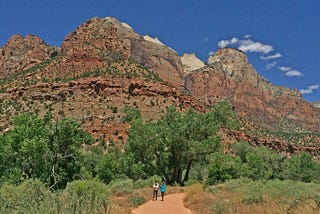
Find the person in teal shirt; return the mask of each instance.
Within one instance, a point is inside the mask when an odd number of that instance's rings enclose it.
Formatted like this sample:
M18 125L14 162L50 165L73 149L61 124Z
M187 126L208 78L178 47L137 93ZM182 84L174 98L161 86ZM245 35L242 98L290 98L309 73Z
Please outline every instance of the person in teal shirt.
M164 201L164 197L166 190L166 185L164 180L162 180L162 183L160 185L160 189L162 201Z

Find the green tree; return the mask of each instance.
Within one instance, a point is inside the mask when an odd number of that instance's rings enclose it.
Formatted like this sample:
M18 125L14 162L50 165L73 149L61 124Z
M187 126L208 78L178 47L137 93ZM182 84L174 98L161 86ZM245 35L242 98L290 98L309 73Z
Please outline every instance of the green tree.
M220 139L216 134L221 127L234 127L237 122L231 122L228 120L236 120L235 114L231 112L231 108L226 103L222 103L216 108L218 113L214 111L205 113L200 113L190 109L184 112L179 112L173 107L168 107L165 116L157 121L150 121L144 122L140 119L133 121L129 133L129 142L126 148L126 153L131 159L134 164L141 166L136 169L142 169L145 177L149 175L159 174L166 177L169 183L175 183L183 184L189 179L189 175L191 168L194 163L205 159L206 155L219 150L221 148ZM224 115L223 111L226 111Z
M115 161L111 155L110 154L106 154L101 161L100 160L96 168L96 170L97 174L102 181L107 184L111 182L111 180L115 177L116 171L116 166Z
M295 180L307 182L311 182L313 180L319 180L319 171L316 169L319 169L319 164L316 163L318 162L313 161L312 156L308 153L301 153L303 154L298 154L294 155L290 158L286 159L283 164L283 169L282 174L285 179Z
M221 183L227 180L232 179L239 178L246 170L245 165L244 165L239 157L233 157L229 154L225 154L222 152L217 152L208 156L209 165L208 166L208 175L207 184L212 185L212 184Z
M237 115L235 114L231 105L226 101L221 101L214 105L213 118L219 127L227 128L237 130L239 129L240 125Z
M79 123L69 118L65 118L53 121L51 116L47 115L41 118L31 114L25 114L15 117L13 130L6 133L1 136L0 151L5 152L0 154L1 180L14 183L18 183L27 178L37 178L48 185L52 188L62 188L70 181L80 174L80 163L82 156L80 152L80 148L82 144L90 144L92 140L91 136L85 133L81 128Z
M281 178L281 173L282 167L281 167L284 157L279 154L275 154L265 147L259 147L255 148L247 143L245 142L238 142L230 147L235 155L239 157L243 164L243 170L240 174L243 176L251 178L256 180L263 179Z

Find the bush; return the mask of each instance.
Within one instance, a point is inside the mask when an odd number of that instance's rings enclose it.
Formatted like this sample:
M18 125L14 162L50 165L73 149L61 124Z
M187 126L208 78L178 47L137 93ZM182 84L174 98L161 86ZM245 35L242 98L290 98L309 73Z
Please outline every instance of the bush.
M144 202L145 204L145 198L141 196L137 195L139 196L132 195L131 197L130 195L130 202L132 203L133 207L137 207L143 204Z
M140 179L135 182L135 187L138 188L152 187L154 182L157 181L159 183L160 183L162 179L159 175L155 175L146 179Z
M300 202L304 202L308 200L313 200L317 204L319 204L320 192L320 185L313 183L307 183L296 181L287 180L281 181L276 179L268 181L253 181L249 179L245 178L233 180L228 181L223 184L223 190L227 191L240 193L241 197L241 203L247 204L256 203L267 202L271 200L275 200L279 204L291 204L296 201Z
M297 155L293 155L290 159L286 159L283 164L283 169L282 174L283 178L288 179L301 181L306 182L310 182L314 180L319 180L319 162L314 161L309 153L304 153Z
M33 180L30 179L25 181L18 186L5 184L1 187L0 192L0 213L45 213L53 211L53 207L50 201L51 199L51 194L49 190L37 179Z
M108 187L112 194L119 195L130 193L132 193L134 189L134 185L132 180L130 179L127 179L123 180L114 180L109 183Z
M66 188L63 192L60 197L61 209L62 213L107 213L110 209L109 205L108 190L106 185L102 183L93 180L83 181L77 180L79 181L73 181L72 183L68 183Z
M110 210L107 185L94 181L74 181L68 184L65 190L52 193L38 180L33 180L29 179L17 186L5 184L0 188L0 213L27 213L25 214L34 213L109 213Z

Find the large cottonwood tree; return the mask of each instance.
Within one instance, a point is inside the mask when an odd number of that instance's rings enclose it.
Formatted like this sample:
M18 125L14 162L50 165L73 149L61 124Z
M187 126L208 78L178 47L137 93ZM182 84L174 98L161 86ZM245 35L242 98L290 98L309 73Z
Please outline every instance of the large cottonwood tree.
M214 110L206 113L199 113L192 109L182 112L177 111L174 107L169 107L165 116L157 121L150 121L144 122L140 119L133 121L129 134L129 142L126 148L126 153L131 157L133 165L139 165L145 176L156 174L164 176L169 183L178 183L182 185L188 180L191 168L195 162L205 159L206 155L219 150L221 148L220 139L216 134L219 129L223 126L233 126L237 124L236 117L232 111L229 103L219 103Z

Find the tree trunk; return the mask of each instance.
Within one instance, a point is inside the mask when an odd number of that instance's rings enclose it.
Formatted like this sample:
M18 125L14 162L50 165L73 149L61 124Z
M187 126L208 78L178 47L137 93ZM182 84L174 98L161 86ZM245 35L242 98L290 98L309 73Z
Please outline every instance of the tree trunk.
M188 163L186 171L184 178L184 179L181 185L183 186L185 182L187 182L189 178L189 174L191 169L192 163L191 159Z

